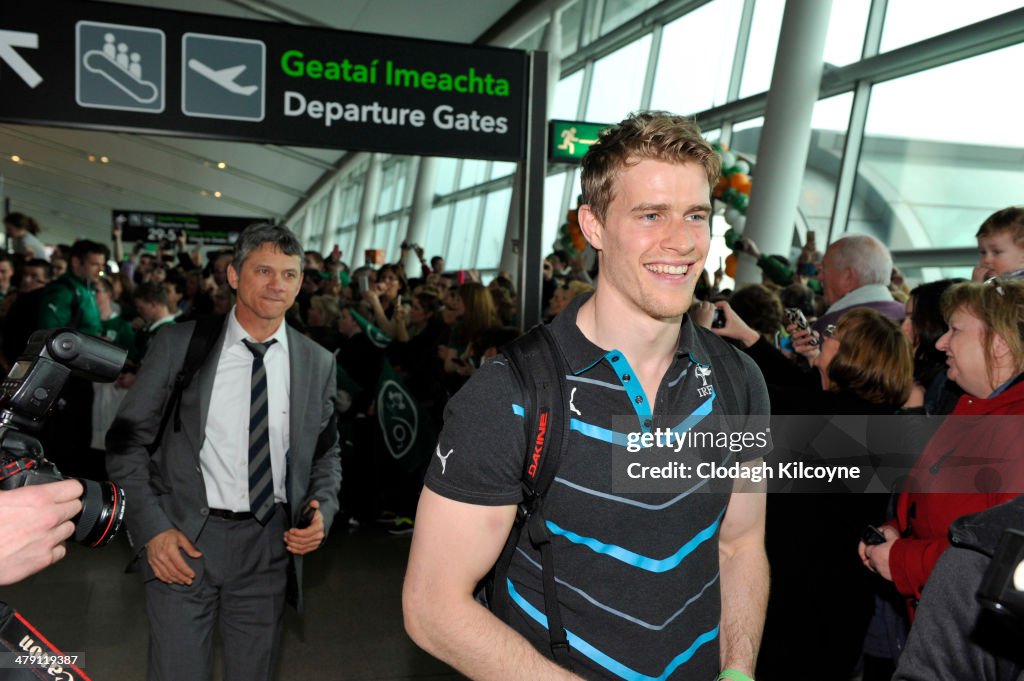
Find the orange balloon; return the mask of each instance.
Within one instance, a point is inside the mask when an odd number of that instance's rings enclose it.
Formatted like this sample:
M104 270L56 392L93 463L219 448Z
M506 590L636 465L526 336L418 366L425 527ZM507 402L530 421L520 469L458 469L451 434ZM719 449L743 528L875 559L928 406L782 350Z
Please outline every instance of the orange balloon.
M725 189L729 188L730 184L730 179L724 175L720 176L714 188L713 193L713 197L717 198L721 196Z
M734 189L743 194L749 194L751 189L752 183L751 179L746 173L737 172L729 176L729 186Z
M737 258L735 254L730 254L725 259L725 265L724 269L726 276L735 279L738 262Z

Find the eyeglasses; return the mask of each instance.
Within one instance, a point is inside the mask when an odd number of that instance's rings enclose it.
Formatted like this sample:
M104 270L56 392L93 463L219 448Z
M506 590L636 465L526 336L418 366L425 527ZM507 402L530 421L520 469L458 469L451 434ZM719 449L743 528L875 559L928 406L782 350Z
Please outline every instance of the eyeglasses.
M822 334L825 338L829 338L836 339L837 325L833 324L828 324L824 329Z

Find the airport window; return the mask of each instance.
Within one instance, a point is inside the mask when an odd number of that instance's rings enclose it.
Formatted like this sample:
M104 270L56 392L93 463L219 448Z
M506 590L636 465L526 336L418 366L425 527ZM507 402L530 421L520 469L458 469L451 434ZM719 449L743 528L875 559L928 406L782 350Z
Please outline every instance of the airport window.
M649 57L651 37L649 34L594 63L593 82L592 83L586 113L586 120L600 122L617 122L640 107L643 87L643 74Z
M397 234L398 218L393 218L377 222L374 227L374 235L368 247L375 249L384 249L386 261L391 262L397 258L399 241Z
M784 0L757 0L748 45L739 95L741 98L767 91L770 85L783 18ZM823 57L825 62L834 66L848 65L859 60L861 56L871 0L844 0L833 3Z
M391 211L396 198L395 194L396 184L396 171L400 169L394 164L385 166L382 170L381 187L379 194L377 210L378 214L383 214ZM398 197L399 202L402 197Z
M853 97L852 92L817 101L812 116L812 134L808 151L805 173L798 209L798 219L803 221L803 227L823 236L827 235L832 221L840 166L842 162Z
M693 114L726 102L743 0L716 0L666 25L663 29L650 108L688 114Z
M562 56L570 55L576 51L580 45L580 41L582 22L584 19L584 1L578 1L573 3L563 10L560 18L561 24L561 50Z
M584 74L584 70L580 70L560 80L556 85L553 100L549 105L550 118L554 119L571 120L577 120L580 97Z
M342 252L342 261L352 264L357 261L353 256L352 250L355 244L356 230L355 224L337 231L334 243L324 245L323 251L329 252L336 243Z
M850 229L876 234L896 249L975 246L974 234L983 219L999 208L1020 203L1021 155L1024 150L1024 131L1018 118L1024 107L1024 91L1008 82L1005 75L1024 71L1024 43L873 86L858 174ZM975 120L965 115L965 106L978 106ZM951 106L950 92L956 94Z
M784 0L756 0L753 18L739 92L740 99L768 90L774 65L777 44L781 28Z
M889 51L1021 8L1020 0L985 0L981 2L965 2L961 0L932 0L923 6L919 0L887 0L880 51Z
M474 186L486 181L487 175L487 161L472 159L463 159L459 177L458 188L463 189Z
M467 269L475 267L474 257L475 253L475 243L480 232L479 223L480 208L482 203L482 198L478 196L456 202L446 254L446 266L450 269Z
M605 0L602 16L600 32L603 36L649 8L657 4L657 0Z
M843 0L833 3L825 46L824 61L832 66L843 66L851 64L861 59L871 4L871 0Z
M435 194L440 195L444 195L453 191L456 186L456 174L458 159L450 158L439 158L436 165L435 188Z
M496 269L499 265L506 233L508 216L512 192L510 187L486 194L484 211L480 234L480 242L477 250L476 267L480 269Z
M496 179L510 175L516 171L518 165L516 162L494 161L492 165L489 179Z
M452 207L450 203L442 206L436 206L431 209L427 232L423 245L425 255L428 259L436 255L443 255L445 247L447 236L449 218Z

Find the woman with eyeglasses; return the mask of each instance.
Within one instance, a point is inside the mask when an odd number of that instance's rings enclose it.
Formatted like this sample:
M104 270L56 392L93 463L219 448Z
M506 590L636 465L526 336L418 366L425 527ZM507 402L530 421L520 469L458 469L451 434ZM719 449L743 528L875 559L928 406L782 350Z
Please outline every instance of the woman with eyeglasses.
M911 616L935 564L948 545L949 523L963 515L978 512L1009 500L1024 491L1021 459L1024 454L1024 429L1019 418L998 418L1024 415L1024 280L998 279L982 284L965 282L952 286L942 298L942 308L950 328L936 342L936 349L946 354L947 376L965 391L951 413L927 444L897 502L896 517L881 527L886 542L871 546L860 543L859 555L866 568L891 581L906 599Z

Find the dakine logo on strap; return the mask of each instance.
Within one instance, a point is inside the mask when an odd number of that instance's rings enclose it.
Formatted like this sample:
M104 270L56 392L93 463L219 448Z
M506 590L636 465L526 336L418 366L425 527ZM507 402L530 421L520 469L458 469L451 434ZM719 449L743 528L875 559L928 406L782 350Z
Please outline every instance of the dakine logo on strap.
M535 478L537 473L545 445L548 426L549 411L545 410L540 413L539 420L532 453L530 466L528 468L528 473L531 478Z

